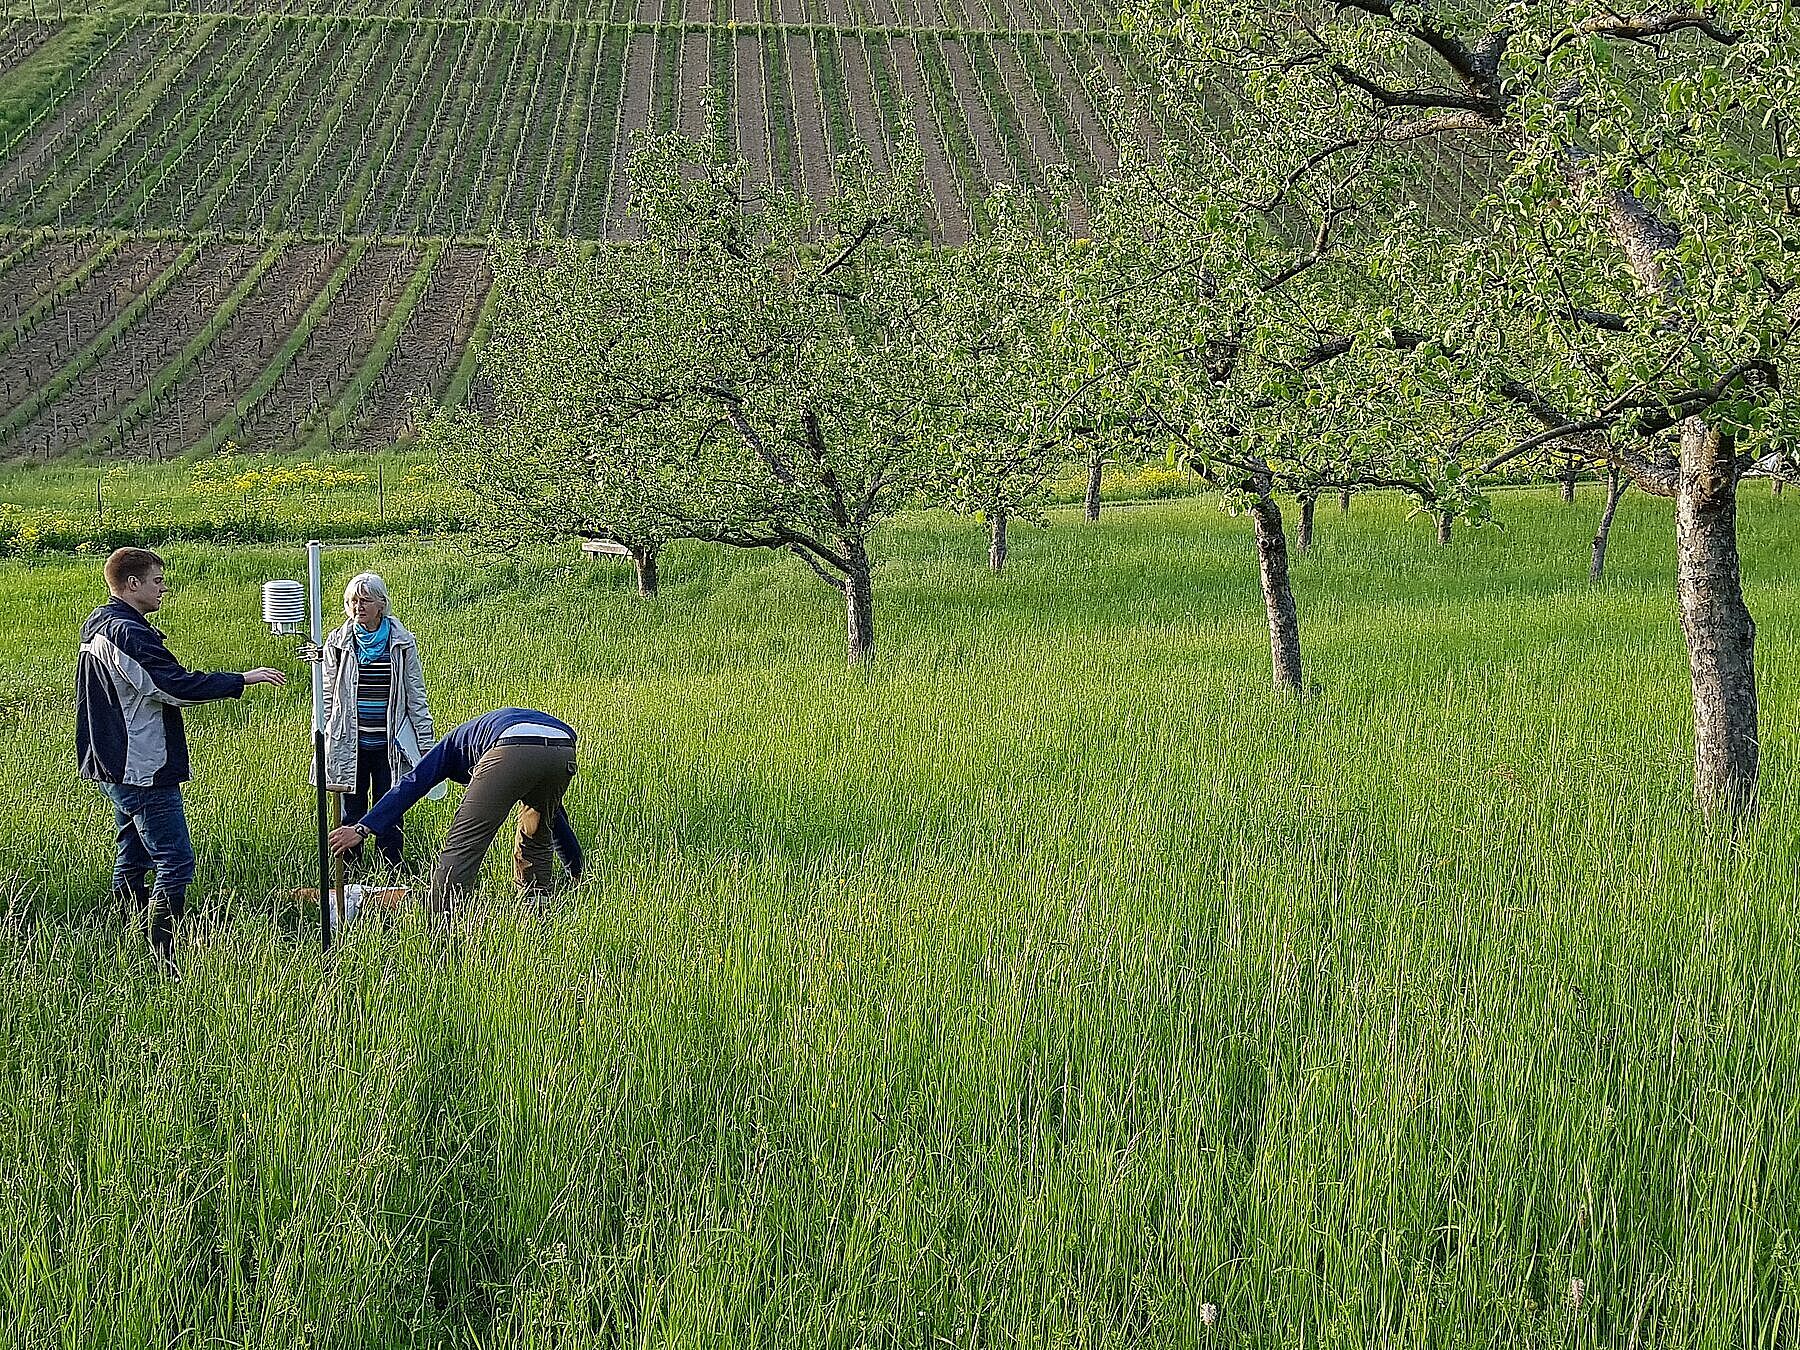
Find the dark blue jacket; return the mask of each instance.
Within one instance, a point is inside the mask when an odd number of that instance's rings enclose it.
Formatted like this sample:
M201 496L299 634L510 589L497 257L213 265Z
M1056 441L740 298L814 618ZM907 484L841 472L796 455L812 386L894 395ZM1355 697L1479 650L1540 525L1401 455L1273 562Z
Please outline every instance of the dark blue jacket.
M199 673L184 668L167 649L162 634L132 607L115 598L94 611L83 625L77 672L76 742L81 776L94 781L131 786L176 787L191 776L181 707L243 694L244 677L237 673Z
M515 735L529 723L566 736L572 748L578 735L566 722L540 711L506 707L466 721L447 732L425 756L366 812L359 822L377 836L397 825L404 814L440 782L451 781L467 786L479 759L511 732ZM552 824L553 842L572 878L581 876L584 855L565 811L559 807Z

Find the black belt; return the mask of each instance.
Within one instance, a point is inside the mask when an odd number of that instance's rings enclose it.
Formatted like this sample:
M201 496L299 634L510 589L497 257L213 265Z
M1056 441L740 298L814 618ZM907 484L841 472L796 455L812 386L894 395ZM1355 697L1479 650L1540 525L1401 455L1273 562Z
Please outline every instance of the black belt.
M574 748L575 740L564 737L553 738L533 736L520 736L518 737L504 737L495 742L496 748L504 746L517 745L556 746Z

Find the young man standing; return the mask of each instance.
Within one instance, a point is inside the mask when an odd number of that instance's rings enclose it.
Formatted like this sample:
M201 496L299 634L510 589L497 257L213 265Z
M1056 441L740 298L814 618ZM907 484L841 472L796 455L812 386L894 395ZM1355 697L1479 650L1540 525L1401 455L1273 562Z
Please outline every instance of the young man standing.
M125 911L148 910L149 942L168 973L177 973L172 957L173 928L185 912L186 889L193 876L195 863L180 787L191 776L181 708L192 704L240 696L247 685L287 683L284 673L267 667L239 673L199 673L185 669L168 650L160 632L148 622L168 592L162 559L150 550L126 547L113 552L103 568L111 599L92 613L83 626L77 674L76 740L81 776L97 783L116 808L117 852L112 882L113 897Z
M561 802L577 771L575 730L557 717L531 709L503 708L472 719L452 729L356 823L340 827L329 836L332 849L341 855L398 824L404 813L440 782L454 781L467 786L432 874L429 904L433 913L446 916L476 884L485 854L515 803L520 806L514 855L516 881L523 891L541 894L551 889L553 853L560 856L573 879L580 879L583 855Z

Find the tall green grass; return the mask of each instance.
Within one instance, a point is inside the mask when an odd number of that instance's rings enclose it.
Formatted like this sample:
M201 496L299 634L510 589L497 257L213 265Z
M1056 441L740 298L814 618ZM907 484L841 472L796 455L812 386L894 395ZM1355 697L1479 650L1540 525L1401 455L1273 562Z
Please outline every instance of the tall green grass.
M175 985L96 907L109 855L109 815L71 767L73 631L99 591L92 558L0 563L0 862L15 915L0 940L0 1342L23 1345L490 1346L1779 1346L1800 1335L1800 977L1796 962L1795 508L1746 498L1746 568L1762 658L1765 811L1735 839L1708 834L1689 812L1689 713L1666 504L1627 498L1603 587L1585 583L1592 493L1576 507L1508 493L1505 531L1464 532L1445 550L1396 502L1359 497L1348 520L1321 509L1317 550L1295 566L1313 695L1299 705L1274 695L1248 531L1204 502L1154 503L1019 533L1007 574L987 576L982 532L936 515L905 520L883 539L873 672L842 669L840 601L791 561L673 547L657 601L636 600L628 571L555 551L485 559L458 543L394 540L328 554L329 583L374 566L420 639L439 723L515 701L567 715L584 736L572 815L592 853L587 881L538 913L508 898L503 864L453 940L433 940L416 919L351 933L328 970L281 897L311 866L304 684L190 713L200 908ZM256 628L256 583L303 568L294 549L173 547L164 629L195 663L243 668L286 652ZM419 808L408 851L427 861L454 803Z

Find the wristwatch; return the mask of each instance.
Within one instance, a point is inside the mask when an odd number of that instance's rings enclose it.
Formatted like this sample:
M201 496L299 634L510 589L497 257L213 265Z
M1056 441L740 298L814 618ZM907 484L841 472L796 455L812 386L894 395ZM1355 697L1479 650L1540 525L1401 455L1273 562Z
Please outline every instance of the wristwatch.
M355 822L353 827L363 839L368 839L373 837L373 832L365 825L360 822Z

